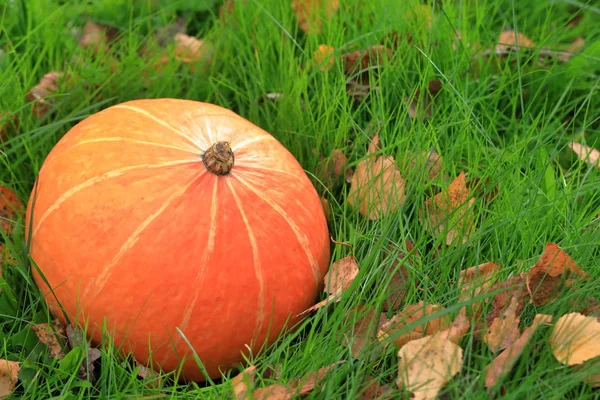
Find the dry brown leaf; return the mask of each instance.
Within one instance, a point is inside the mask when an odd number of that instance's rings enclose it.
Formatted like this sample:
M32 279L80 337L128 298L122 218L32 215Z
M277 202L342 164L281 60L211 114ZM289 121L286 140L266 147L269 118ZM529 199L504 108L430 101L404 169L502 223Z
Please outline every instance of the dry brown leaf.
M1 230L8 235L12 234L14 222L18 214L24 211L24 205L14 192L6 187L0 186L0 230Z
M448 329L451 325L451 318L447 315L440 316L413 328L411 331L398 335L395 333L402 330L407 326L438 312L444 310L443 306L436 304L424 304L422 301L417 304L408 305L398 314L382 326L378 336L381 342L389 337L398 348L400 348L410 341Z
M187 30L185 24L185 18L181 17L175 21L162 27L157 28L153 39L160 47L164 47L174 41L177 34L186 34Z
M378 219L382 216L394 212L403 205L406 199L405 192L406 183L401 174L395 161L392 157L380 156L374 155L372 150L377 146L372 141L367 156L368 158L359 162L351 179L351 186L348 195L348 201L350 205L358 209L361 214L372 220ZM378 141L378 135L375 135L374 140Z
M328 71L332 69L335 63L335 58L334 56L335 50L332 46L321 44L318 49L313 52L313 55L315 66L319 68L322 72Z
M579 37L574 39L571 43L564 48L563 51L557 54L559 60L565 62L569 61L572 57L579 53L583 48L585 44L585 40L583 37Z
M456 244L458 238L460 243L465 243L468 239L472 231L475 224L475 213L473 209L473 204L475 199L470 196L469 191L466 185L465 173L462 171L450 184L447 190L442 191L433 197L425 201L424 208L419 211L419 220L429 232L435 235L439 235L445 232L445 241L447 245Z
M500 316L503 311L509 306L513 298L517 299L516 314L520 314L525 305L525 298L527 294L525 279L523 275L516 275L504 281L495 284L486 289L486 292L495 292L501 290L492 298L492 308L488 313L485 320L480 322L484 323L489 327L494 319Z
M300 29L307 33L319 33L322 26L322 18L329 19L333 17L339 7L339 0L294 0L292 4L292 9L296 17Z
M520 337L502 352L488 365L484 368L485 382L485 386L489 388L495 385L499 379L511 370L516 361L535 332L540 325L550 323L552 319L552 315L537 314L531 326L524 329Z
M484 335L484 340L492 352L497 352L506 348L519 338L521 333L519 327L520 319L517 313L518 303L518 299L514 296L513 296L507 308L502 313L502 314L494 319L485 336Z
M354 279L358 274L358 264L353 256L347 256L333 263L324 278L324 291L330 295L327 298L309 308L300 314L301 315L318 309L326 305L332 301L340 301L340 296L352 283Z
M9 133L17 129L18 125L18 119L17 114L12 114L14 113L0 111L0 143L2 143L10 137Z
M392 398L390 384L382 384L375 378L370 376L366 376L363 380L365 386L360 395L359 400L386 400Z
M443 336L433 335L409 342L398 351L398 378L396 382L398 386L412 392L414 400L436 399L441 388L461 370L463 362L463 349Z
M388 320L384 313L378 313L374 310L370 310L364 315L360 316L349 333L344 335L344 346L350 347L352 356L356 358L361 358L363 349L373 343L377 343L376 334ZM364 314L365 306L359 305L357 308L357 315Z
M574 16L571 18L567 24L568 27L572 28L577 26L582 20L585 14L584 14L580 8L576 8L577 12L573 12Z
M62 359L64 357L63 346L57 337L61 334L57 332L47 323L42 323L38 324L31 324L31 328L37 336L39 341L47 346L50 352L50 355L54 358ZM64 336L60 339L66 339Z
M88 21L83 29L83 33L78 43L81 47L93 49L94 54L97 54L101 49L105 52L109 50L108 43L114 40L118 34L118 30L114 27L106 24L96 23Z
M335 148L332 149L328 158L322 158L316 169L316 176L322 181L323 185L331 189L334 185L345 172L348 161L347 157L341 149Z
M278 384L274 384L268 386L256 389L252 393L252 400L288 400L293 398L295 394L295 390L289 388L283 385ZM247 397L248 400L251 398Z
M575 275L582 277L587 276L587 273L577 266L570 256L565 252L555 243L548 243L545 248L543 253L537 262L526 275L526 283L531 302L536 305L542 305L550 301L554 300L564 286L565 280L567 277Z
M406 172L417 170L426 172L429 180L434 180L440 176L442 165L442 159L435 149L428 151L420 151L416 153L412 153L403 157L403 161L402 164L405 165L404 170Z
M240 373L231 380L233 390L236 400L246 400L248 397L248 393L250 393L254 386L254 380L256 373L256 366L250 366Z
M400 307L408 290L409 276L407 265L414 265L413 258L418 255L418 251L410 256L401 251L390 250L390 252L394 257L387 267L382 264L381 268L388 271L391 276L390 282L386 290L386 295L382 305L382 309L384 312L391 311L397 311ZM408 239L405 244L408 252L411 252L414 248L414 244Z
M429 82L427 90L423 91L420 89L416 89L413 96L404 98L404 103L408 105L408 109L407 110L410 117L414 119L421 119L421 120L432 117L433 108L432 107L437 94L441 89L442 85L441 81L436 79Z
M335 366L346 362L343 360L321 368L316 371L308 373L298 380L296 387L296 394L303 397L309 394L316 386L320 381L322 381L329 371Z
M517 46L520 48L535 48L536 44L531 40L527 37L521 33L516 33L513 31L508 30L501 33L498 39L498 43L495 49L497 54L505 54L510 51L516 50Z
M211 46L206 42L204 40L195 38L182 33L177 33L175 36L175 57L177 60L187 64L194 64L202 60L207 61L206 66L210 60L211 50Z
M393 57L393 52L388 48L382 45L375 45L366 49L358 50L342 54L342 59L344 66L344 71L347 76L353 76L355 80L367 86L369 82L369 69L374 70L382 66L385 62ZM359 76L354 77L355 73Z
M576 142L570 142L569 146L574 153L583 161L593 166L600 168L600 153L597 149L586 146Z
M15 387L18 380L18 374L20 370L20 362L11 361L0 359L0 397L2 398L10 396Z
M50 96L54 94L58 89L58 81L63 77L63 73L61 72L52 71L44 75L36 86L30 90L26 97L27 101L33 102L32 111L36 118L41 118L49 112L52 107L53 103L52 99L48 98Z
M587 317L579 313L571 313L561 316L556 322L549 341L553 354L560 363L567 365L577 365L594 358L600 356L600 322L594 317Z
M435 335L439 336L452 342L456 344L459 344L463 337L469 332L471 325L466 313L466 309L464 306L459 312L449 328L435 333Z
M329 220L331 219L331 211L330 207L329 202L325 197L321 196L320 199L324 212L326 219Z

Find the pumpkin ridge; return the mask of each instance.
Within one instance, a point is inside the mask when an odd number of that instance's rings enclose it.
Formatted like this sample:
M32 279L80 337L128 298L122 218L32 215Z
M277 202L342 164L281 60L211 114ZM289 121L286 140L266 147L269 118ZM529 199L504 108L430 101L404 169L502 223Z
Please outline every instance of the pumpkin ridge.
M186 135L181 131L177 129L161 119L156 117L145 110L134 106L124 105L123 104L119 105L113 106L113 108L123 109L127 109L135 112L145 116L150 119L164 127L174 132L178 135L185 138L191 142L195 146L199 149L203 149L202 148L201 144L195 141L190 137Z
M174 193L160 206L158 210L146 218L127 239L123 244L116 255L106 267L104 267L102 272L98 277L95 283L95 289L89 301L91 301L103 290L111 275L115 267L127 251L132 249L138 241L139 237L144 230L171 205L175 201L185 195L188 189L206 173L205 169L192 179L190 183L184 186L182 190ZM88 285L84 292L82 297L87 299L87 297L92 286Z
M107 138L93 139L87 140L79 142L63 151L59 155L65 154L72 149L79 146L87 144L107 142L120 142L118 141L133 143L143 145L149 145L177 150L188 153L194 154L198 154L198 151L189 149L185 149L180 147L167 145L165 144L155 142L138 140L125 137L105 137Z
M304 251L309 261L314 278L317 285L321 282L322 277L318 269L318 265L312 253L306 236L302 237L299 227L279 205L272 200L262 194L248 181L238 174L235 178L258 197L266 203L278 214L283 218L285 222L289 225L300 245Z
M266 140L271 139L275 139L271 136L267 135L263 135L241 141L231 147L233 152L240 150L249 145L252 144Z
M254 341L259 334L265 319L265 291L264 276L262 272L257 243L245 213L239 197L229 179L225 181L230 190L235 202L238 207L248 234L253 256L253 263L259 286L259 296L257 316L253 338Z
M198 300L200 287L203 279L206 265L210 256L214 249L217 224L217 197L218 179L214 179L213 191L212 196L210 212L210 221L209 234L207 246L202 256L201 267L194 280L194 285L197 289L191 302L185 307L183 314L183 318L180 324L180 328L183 332L187 328L197 301ZM176 345L181 339L181 335L179 335L176 340Z
M303 177L297 175L289 171L282 170L256 166L251 164L246 164L237 162L235 166L236 166L235 173L236 176L242 174L252 174L257 177L261 177L260 171L266 171L270 173L273 172L280 173L283 175L303 181Z
M172 161L155 164L143 164L121 168L109 171L98 177L92 178L79 184L68 190L51 205L47 208L45 213L40 218L33 230L32 236L34 236L40 228L43 223L53 212L59 208L61 204L80 191L111 178L121 177L124 173L135 170L146 168L159 168L201 162L200 158L194 159Z

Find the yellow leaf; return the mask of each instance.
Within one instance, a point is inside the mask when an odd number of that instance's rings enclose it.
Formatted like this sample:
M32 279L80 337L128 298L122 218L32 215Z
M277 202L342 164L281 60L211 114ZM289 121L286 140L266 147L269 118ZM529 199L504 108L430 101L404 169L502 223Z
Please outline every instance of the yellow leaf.
M576 142L570 142L569 146L576 154L582 161L586 162L591 165L600 168L600 153L597 149L586 146Z
M20 363L18 362L11 361L0 359L0 397L2 398L10 396L15 387L18 380L18 374L20 370Z
M484 335L484 340L493 353L506 348L520 337L520 332L519 325L520 319L517 314L518 300L516 296L512 296L509 305L503 313L494 319L485 336Z
M321 44L318 49L313 52L314 61L316 66L323 72L331 70L333 68L335 61L334 54L335 50L332 46Z
M574 365L579 364L596 357L600 356L600 321L593 316L587 317L579 313L570 313L564 315L559 318L555 325L549 341L554 355L559 362L566 365Z
M409 342L400 349L398 353L399 360L397 385L414 393L413 400L435 399L443 386L455 375L461 370L463 362L463 350L456 344L440 335L433 335Z
M317 33L321 31L322 18L330 19L335 14L339 6L339 0L295 0L292 4L292 9L297 19L300 29L307 33Z

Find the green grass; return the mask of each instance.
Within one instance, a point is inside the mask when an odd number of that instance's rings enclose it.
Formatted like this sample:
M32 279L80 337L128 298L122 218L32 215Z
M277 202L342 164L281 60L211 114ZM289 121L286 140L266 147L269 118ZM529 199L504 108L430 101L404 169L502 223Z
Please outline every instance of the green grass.
M600 296L600 170L577 160L567 147L569 140L600 147L600 40L599 9L585 3L562 0L529 2L502 0L447 2L430 4L434 18L430 27L405 16L419 1L347 1L333 19L324 22L321 33L308 35L298 29L288 0L250 0L236 9L237 23L226 25L217 19L218 1L93 1L17 0L0 7L0 110L16 115L20 124L0 147L0 183L14 190L25 203L28 199L37 173L50 149L76 122L110 105L135 98L177 97L211 102L231 109L273 134L294 154L333 209L329 232L337 240L352 244L361 272L341 301L308 317L298 331L285 337L251 362L258 367L259 376L271 366L280 365L284 383L315 369L343 359L348 361L332 370L309 398L357 398L367 374L387 383L397 376L396 350L388 347L377 359L353 358L339 336L350 335L357 304L380 309L389 277L386 266L393 261L383 250L391 246L401 251L409 238L422 256L410 269L406 304L422 301L443 304L453 316L458 310L458 271L490 260L502 264L501 277L526 271L537 259L547 241L559 243L591 277L576 290L565 291L557 301L541 307L527 305L521 318L527 326L535 313L559 315L575 309L590 296ZM1 235L18 262L16 266L5 264L0 282L0 358L23 362L17 394L23 398L137 398L162 394L184 398L226 398L232 389L226 379L210 384L177 383L167 377L160 388L147 388L132 368L109 346L102 349L101 368L93 385L77 377L77 369L51 359L44 345L33 336L29 323L48 321L48 313L31 278L21 217L12 236ZM408 183L406 205L377 221L368 221L346 203L349 186L341 180L327 190L316 175L319 154L327 156L333 148L342 148L353 167L365 156L369 138L379 129L384 154L395 156ZM407 156L434 148L443 157L442 172L452 178L463 169L469 178L489 179L499 190L493 202L476 201L478 224L468 243L450 248L429 234L418 221L417 212L427 198L449 184L447 179L427 180L423 168L408 168ZM600 395L580 380L593 369L577 372L556 362L546 342L550 330L541 328L494 396L505 398L596 398ZM400 41L398 49L371 82L381 88L362 103L348 97L341 61L326 73L312 67L312 53L321 43L332 45L339 54L381 43L382 38L392 30L413 35L413 42ZM162 72L140 77L146 61L137 54L145 40L157 29L175 20L183 16L190 35L204 38L214 46L213 58L205 72L195 72L172 58ZM464 368L442 391L444 398L488 399L481 370L495 357L484 345L468 334L461 344L464 349ZM560 50L579 35L585 38L584 51L565 64L552 59L539 66L537 51L523 51L508 58L480 56L482 51L493 47L503 29L519 30L540 46ZM73 31L82 28L87 19L116 26L121 34L108 55L118 59L115 68L108 68L107 58L78 47ZM59 85L51 115L35 119L25 95L49 71L71 71L72 83ZM411 120L403 100L435 78L444 82L430 120ZM346 246L334 246L332 262L350 254ZM279 101L258 102L260 97L272 92L284 94ZM581 23L573 28L565 25L576 12L585 14ZM454 29L461 31L462 40L454 49ZM478 41L481 47L473 50L466 44ZM398 398L409 398L407 392L398 391ZM259 379L259 386L271 383L270 379Z

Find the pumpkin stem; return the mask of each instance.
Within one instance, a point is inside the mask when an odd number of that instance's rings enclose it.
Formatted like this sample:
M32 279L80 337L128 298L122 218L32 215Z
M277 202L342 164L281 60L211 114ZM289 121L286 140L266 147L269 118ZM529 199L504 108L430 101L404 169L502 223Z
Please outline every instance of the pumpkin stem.
M228 142L220 141L215 143L202 154L202 160L207 170L216 175L227 175L231 170L234 164L234 154Z

